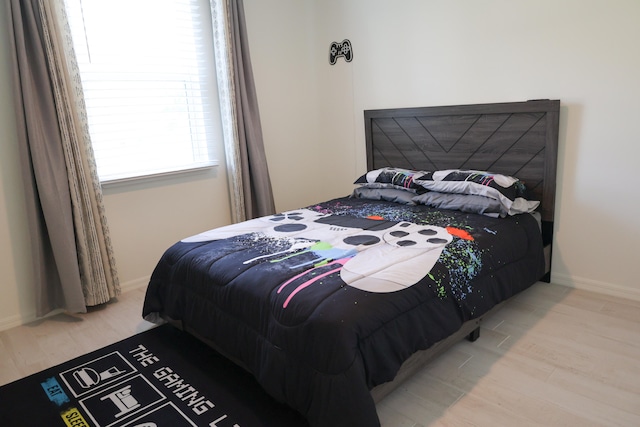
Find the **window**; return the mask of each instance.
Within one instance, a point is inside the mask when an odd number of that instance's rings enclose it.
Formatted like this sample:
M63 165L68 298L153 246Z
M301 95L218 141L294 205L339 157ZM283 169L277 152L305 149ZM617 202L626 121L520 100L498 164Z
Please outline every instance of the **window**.
M66 8L83 85L90 132L101 182L145 176L215 165L213 143L219 132L219 107L216 86L210 11L206 0L66 0Z

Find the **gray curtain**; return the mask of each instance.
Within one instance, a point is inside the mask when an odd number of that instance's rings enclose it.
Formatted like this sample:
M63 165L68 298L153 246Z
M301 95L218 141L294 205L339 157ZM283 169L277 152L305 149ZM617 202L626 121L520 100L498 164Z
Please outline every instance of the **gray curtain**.
M248 219L275 213L273 196L264 147L258 104L252 69L242 0L230 1L232 53L233 69L236 76L234 81L235 86L238 134L238 142L240 150L241 169L244 186L245 211Z
M62 309L71 312L86 312L86 307L106 302L120 293L120 289L102 201L102 197L88 132L79 76L75 63L62 2L55 0L10 0L6 3L9 11L14 73L15 103L21 158L33 257L33 270L36 295L36 315L40 317L56 309Z
M216 56L217 72L225 137L225 146L232 204L232 211L234 222L275 213L275 206L264 146L257 98L252 69L242 0L211 0Z

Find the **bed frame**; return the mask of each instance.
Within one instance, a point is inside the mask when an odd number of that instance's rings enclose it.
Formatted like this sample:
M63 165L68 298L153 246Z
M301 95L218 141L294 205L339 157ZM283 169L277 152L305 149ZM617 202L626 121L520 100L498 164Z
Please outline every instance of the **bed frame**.
M389 166L419 170L435 170L452 168L485 170L518 177L525 182L534 199L541 201L540 210L546 261L546 275L541 280L549 280L554 216L556 163L560 101L554 100L536 100L527 102L396 109L368 110L364 111L368 170ZM471 340L478 339L482 320L500 308L500 304L481 317L464 323L458 332L433 345L429 349L417 352L403 364L394 380L377 386L371 390L373 400L377 403L431 360L465 337ZM182 323L165 317L169 322L195 336L246 369L241 362L230 357L214 343Z
M526 102L369 110L364 111L367 161L367 170L390 166L409 169L431 171L446 169L470 169L488 171L517 177L524 181L530 193L530 198L541 202L539 209L545 254L546 274L540 279L548 282L550 278L555 203L557 158L560 100L533 100ZM482 321L500 308L500 304L481 317L465 323L457 333L437 343L430 348L416 353L404 363L393 381L375 387L371 392L377 403L426 364L465 337L473 341L478 338Z

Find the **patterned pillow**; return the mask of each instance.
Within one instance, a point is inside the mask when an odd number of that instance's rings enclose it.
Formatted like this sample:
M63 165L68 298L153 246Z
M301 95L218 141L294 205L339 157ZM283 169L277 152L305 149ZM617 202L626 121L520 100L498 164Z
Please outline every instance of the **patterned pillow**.
M370 171L358 178L354 183L363 187L374 188L393 188L405 190L415 193L426 191L423 187L414 182L414 177L424 175L426 172L404 169L387 167Z
M481 214L494 217L505 217L508 213L504 208L500 201L492 198L482 196L462 194L443 193L431 191L420 195L415 195L411 200L417 204L422 204L430 207L442 209L455 210L463 212Z
M530 201L525 199L526 187L518 178L484 171L451 169L427 173L414 179L414 184L418 184L428 190L444 193L475 195L487 197L500 201L509 215L534 211L539 205L539 201Z
M352 193L351 197L373 200L381 200L409 205L413 205L417 204L413 201L413 197L417 197L415 193L403 189L391 188L380 188L358 187Z

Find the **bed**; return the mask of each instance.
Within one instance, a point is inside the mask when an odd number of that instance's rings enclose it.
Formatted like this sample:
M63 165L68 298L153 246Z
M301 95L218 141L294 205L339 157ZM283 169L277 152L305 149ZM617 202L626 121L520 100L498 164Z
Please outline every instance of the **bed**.
M354 193L299 209L210 230L184 239L168 249L157 264L148 287L142 314L148 320L165 319L202 340L253 374L266 392L300 412L312 427L360 426L369 427L379 425L375 404L427 362L464 337L477 340L482 319L535 282L549 279L554 216L559 100L535 100L526 102L373 110L364 111L368 171L356 179Z

